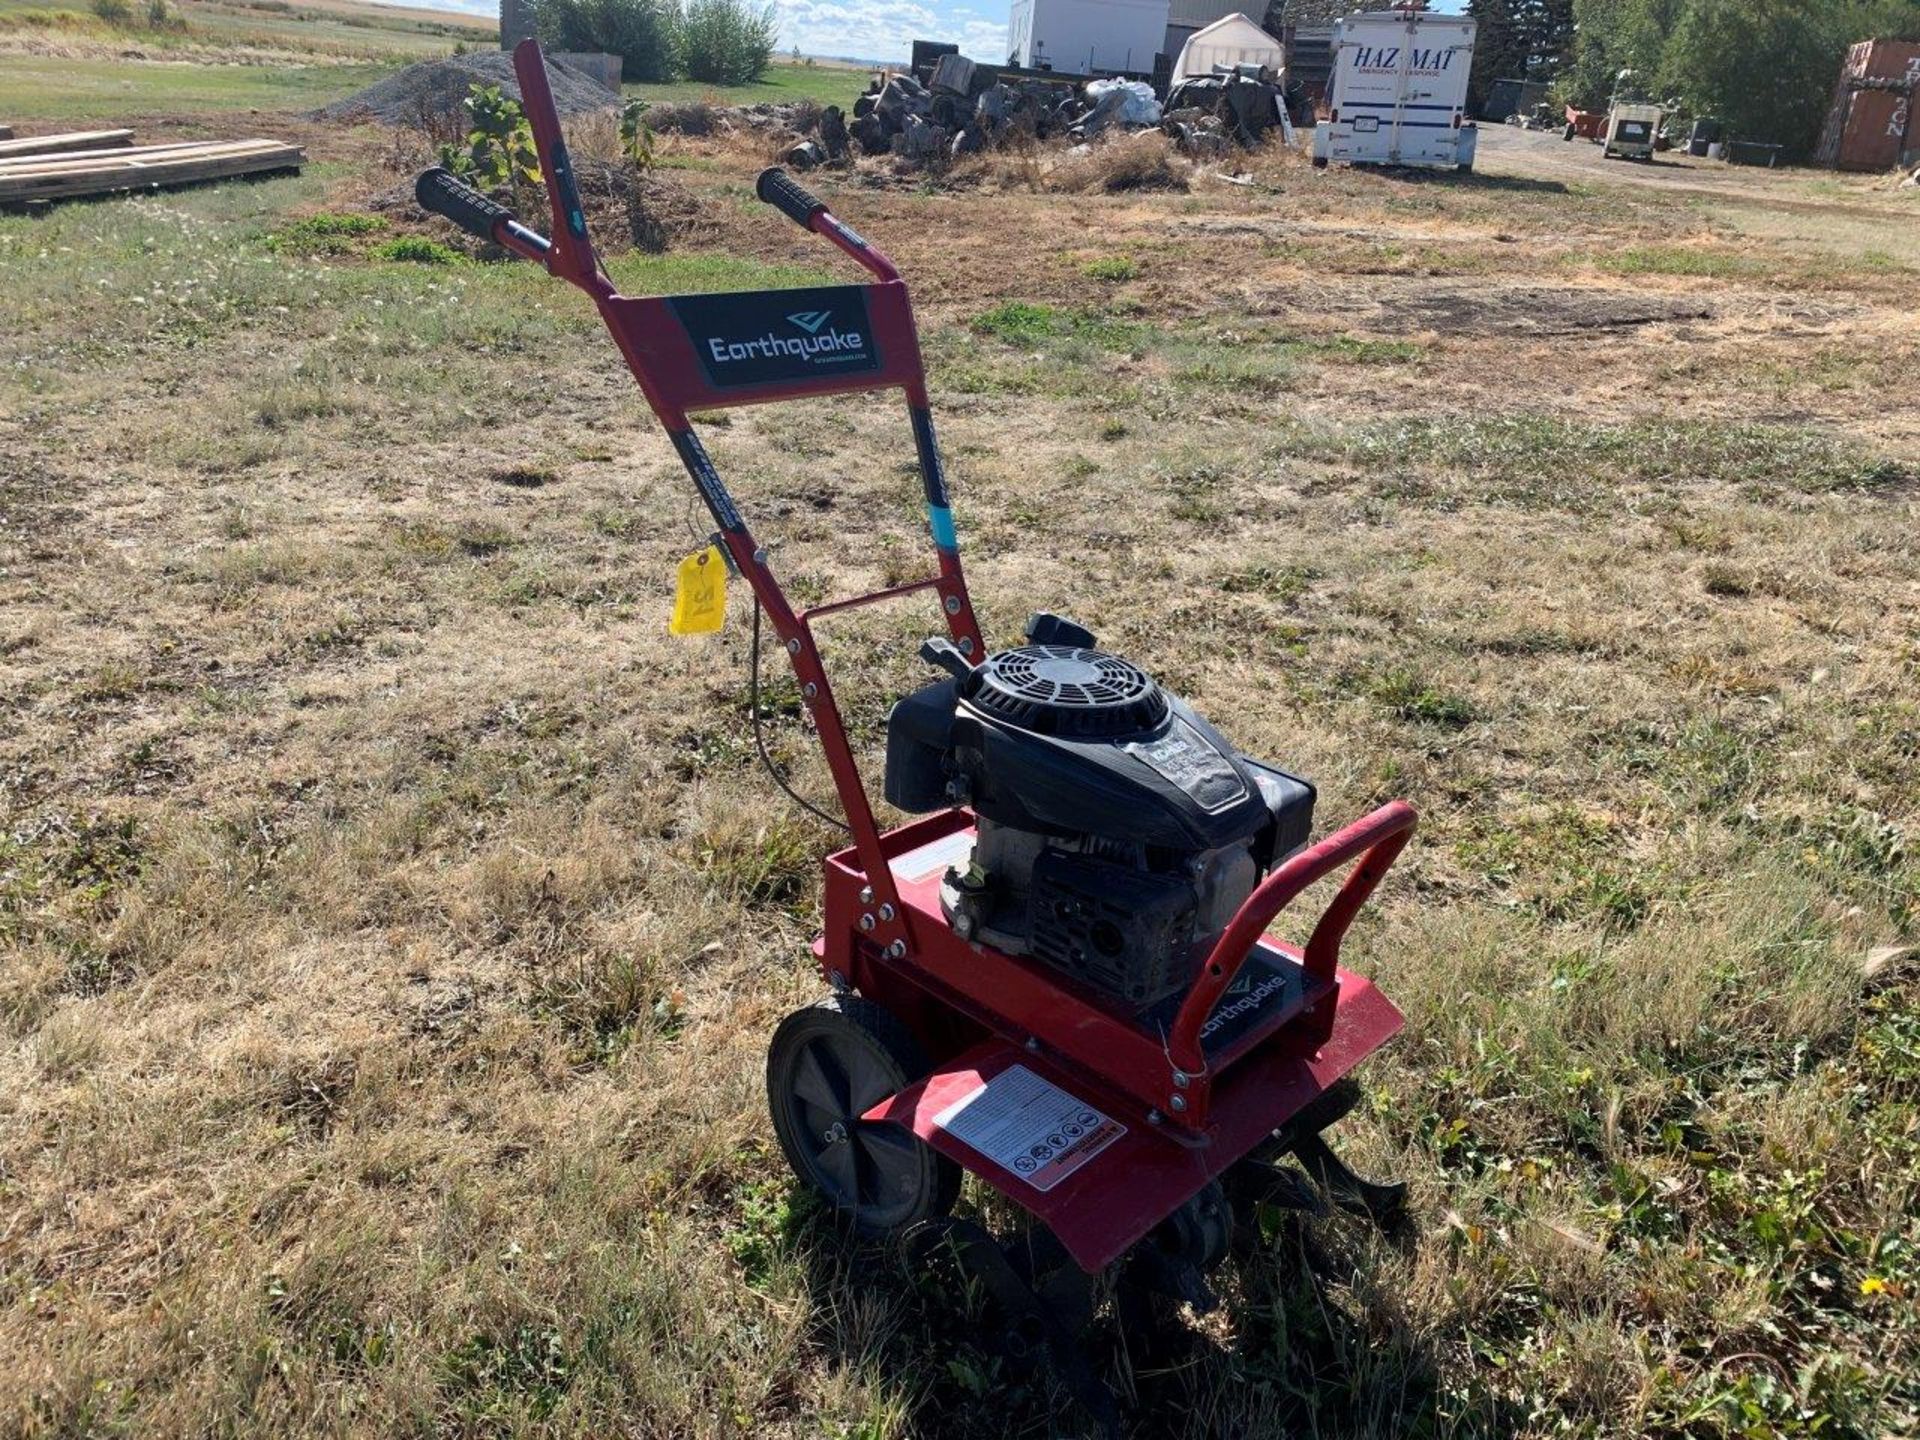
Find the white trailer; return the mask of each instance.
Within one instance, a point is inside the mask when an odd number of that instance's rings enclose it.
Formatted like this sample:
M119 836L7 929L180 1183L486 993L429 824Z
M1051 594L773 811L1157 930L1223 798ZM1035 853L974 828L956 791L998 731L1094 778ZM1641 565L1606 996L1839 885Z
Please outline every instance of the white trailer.
M1464 118L1476 28L1474 19L1408 8L1353 14L1335 21L1333 28L1333 69L1328 91L1329 115L1315 127L1313 153L1316 167L1332 162L1472 169L1478 130Z
M1664 109L1657 105L1637 103L1615 103L1609 111L1602 158L1626 158L1653 162L1657 139L1664 117Z
M1031 69L1050 69L1070 74L1151 74L1167 33L1169 0L1013 0L1009 20L1009 64Z

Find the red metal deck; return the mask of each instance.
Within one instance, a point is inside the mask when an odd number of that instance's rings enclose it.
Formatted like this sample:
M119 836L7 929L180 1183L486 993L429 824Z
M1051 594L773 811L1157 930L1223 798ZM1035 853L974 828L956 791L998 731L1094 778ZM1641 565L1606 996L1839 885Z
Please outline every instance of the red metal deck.
M1120 1257L1156 1225L1394 1035L1404 1023L1399 1013L1369 981L1342 971L1333 1037L1322 1049L1300 1053L1282 1037L1226 1074L1215 1086L1213 1131L1200 1143L1147 1120L1126 1100L1041 1056L999 1041L984 1042L936 1068L928 1077L869 1110L865 1118L899 1123L1048 1224L1080 1266L1092 1274ZM1018 1114L1001 1120L999 1140L983 1149L958 1137L952 1128L965 1123L949 1110L974 1098L991 1103L996 1097L979 1092L1018 1066L1085 1106L1069 1118L1081 1133L1069 1134L1058 1124L1037 1139L1022 1132ZM1052 1098L1043 1092L1025 1107L1039 1121L1058 1117L1045 1108ZM1015 1170L1023 1155L1034 1167ZM1035 1144L1049 1153L1032 1155Z

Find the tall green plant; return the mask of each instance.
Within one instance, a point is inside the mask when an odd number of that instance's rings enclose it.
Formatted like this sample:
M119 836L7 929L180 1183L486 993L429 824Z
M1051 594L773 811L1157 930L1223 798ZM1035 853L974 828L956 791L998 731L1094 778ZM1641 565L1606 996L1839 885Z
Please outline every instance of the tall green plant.
M472 124L464 145L442 144L438 155L443 166L486 192L505 186L513 191L515 208L525 210L541 177L535 141L521 105L496 87L473 84L463 104Z
M779 29L772 4L757 7L749 0L690 0L685 11L681 34L685 69L690 78L720 85L745 85L759 80L770 62Z
M676 79L681 72L681 14L677 0L539 0L536 23L540 41L550 49L613 53L622 57L622 77L629 82L652 82Z
M651 106L644 99L632 98L626 101L622 108L619 130L622 150L638 170L645 171L651 169L655 160L654 135L644 119Z
M1466 10L1478 23L1470 84L1470 102L1476 109L1484 104L1493 82L1505 77L1547 82L1559 75L1574 45L1574 0L1467 0Z
M1574 10L1577 38L1573 59L1559 86L1563 100L1585 109L1603 109L1613 95L1619 71L1632 70L1641 88L1657 88L1662 73L1666 40L1688 0L1575 0Z

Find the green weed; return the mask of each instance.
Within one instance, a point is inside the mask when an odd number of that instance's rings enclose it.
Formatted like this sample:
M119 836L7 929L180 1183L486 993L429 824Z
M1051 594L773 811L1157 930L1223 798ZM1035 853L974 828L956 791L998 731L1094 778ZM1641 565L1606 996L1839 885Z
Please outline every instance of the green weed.
M1463 729L1480 717L1470 701L1437 688L1410 668L1394 667L1367 681L1366 692L1372 700L1399 718L1444 729Z
M439 241L417 236L400 236L376 245L370 252L373 259L431 265L452 265L465 263L466 256Z
M502 1334L477 1332L445 1355L442 1362L443 1385L459 1411L471 1421L496 1426L523 1407L534 1420L544 1420L556 1410L571 1383L572 1363L562 1335L556 1330L525 1323Z
M268 248L284 254L306 256L357 253L370 237L384 232L388 228L385 221L369 215L322 213L297 220L269 234L265 240Z

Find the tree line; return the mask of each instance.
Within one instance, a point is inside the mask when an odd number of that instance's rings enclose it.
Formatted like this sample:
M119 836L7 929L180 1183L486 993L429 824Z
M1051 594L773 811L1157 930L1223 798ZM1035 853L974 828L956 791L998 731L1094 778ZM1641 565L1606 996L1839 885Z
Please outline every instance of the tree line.
M1671 104L1683 116L1717 118L1738 138L1782 145L1789 155L1805 155L1817 141L1845 52L1856 41L1879 38L1920 39L1920 0L1468 0L1467 10L1479 23L1470 95L1477 108L1496 79L1513 78L1545 82L1553 101L1587 109L1604 109L1623 69L1634 73L1627 86L1641 97Z
M760 80L770 61L779 30L773 5L744 0L574 0L537 0L534 25L543 44L554 49L612 53L622 56L624 80L654 82L686 78L718 85L743 85Z

